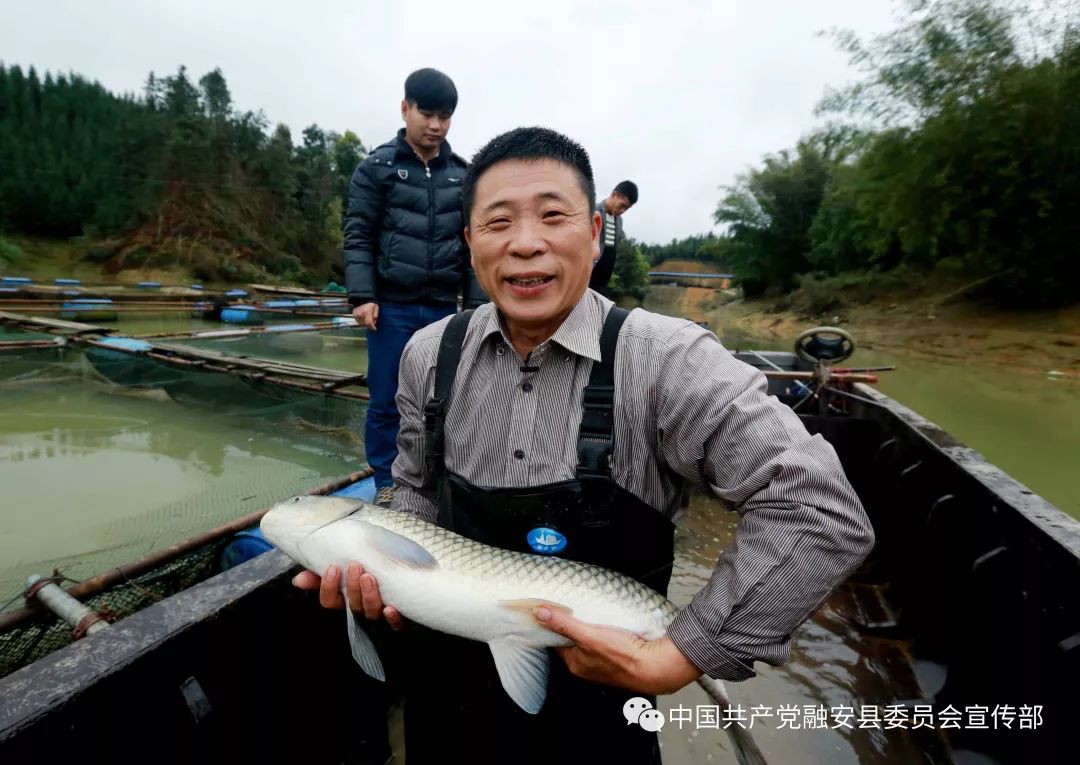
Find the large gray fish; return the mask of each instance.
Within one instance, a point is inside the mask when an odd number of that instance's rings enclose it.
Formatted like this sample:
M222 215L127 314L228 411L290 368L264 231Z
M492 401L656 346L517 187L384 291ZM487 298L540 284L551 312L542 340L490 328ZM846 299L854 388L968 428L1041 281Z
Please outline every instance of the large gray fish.
M405 513L339 497L302 496L277 504L262 517L261 528L267 539L296 562L320 574L330 566L358 562L377 579L383 602L394 607L406 618L436 630L489 644L504 690L524 711L538 713L546 697L550 647L570 646L572 641L540 625L533 617L534 607L543 604L570 612L580 621L626 629L646 640L660 639L679 610L662 595L630 578L603 568L553 557L517 553L481 544ZM349 609L345 609L352 655L368 675L385 681L383 666L371 642ZM764 765L764 758L747 730L733 722L727 729L738 761L743 765ZM723 682L704 676L697 681L721 708L731 703Z

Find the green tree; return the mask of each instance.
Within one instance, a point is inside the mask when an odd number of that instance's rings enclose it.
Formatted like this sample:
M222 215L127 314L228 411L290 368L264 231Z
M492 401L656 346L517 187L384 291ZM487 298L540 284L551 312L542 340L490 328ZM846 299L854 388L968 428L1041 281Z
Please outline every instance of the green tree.
M648 284L649 262L636 244L630 238L622 238L618 243L616 253L616 259L611 279L608 286L610 291L616 295L627 295L642 299L648 293Z

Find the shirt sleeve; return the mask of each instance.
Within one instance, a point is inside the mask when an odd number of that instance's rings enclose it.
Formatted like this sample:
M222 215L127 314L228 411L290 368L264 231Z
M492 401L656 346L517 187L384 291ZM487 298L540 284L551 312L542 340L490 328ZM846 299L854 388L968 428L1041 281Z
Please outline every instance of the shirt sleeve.
M791 409L768 394L764 374L732 357L712 334L697 327L678 330L661 355L657 404L660 457L670 469L708 489L739 512L741 519L734 539L717 562L708 583L670 625L668 634L687 658L710 677L736 681L753 677L755 660L777 666L789 660L790 636L864 560L875 542L872 526L833 449L820 435L811 436Z
M423 409L433 380L434 368L424 360L427 354L411 339L403 351L400 364L399 383L396 401L400 416L400 424L397 442L398 452L392 467L392 473L396 486L392 509L407 512L424 520L435 523L438 515L438 503L433 489L427 487L429 474L424 460L425 440ZM431 343L430 339L420 343Z

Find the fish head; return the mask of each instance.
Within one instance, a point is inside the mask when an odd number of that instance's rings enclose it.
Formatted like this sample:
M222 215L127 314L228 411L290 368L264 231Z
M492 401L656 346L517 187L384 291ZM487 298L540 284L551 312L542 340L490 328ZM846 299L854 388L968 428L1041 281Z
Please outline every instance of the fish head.
M262 517L260 528L268 541L295 560L302 562L304 559L300 552L299 545L316 531L351 515L364 504L360 501L343 497L306 495L293 497L276 504Z

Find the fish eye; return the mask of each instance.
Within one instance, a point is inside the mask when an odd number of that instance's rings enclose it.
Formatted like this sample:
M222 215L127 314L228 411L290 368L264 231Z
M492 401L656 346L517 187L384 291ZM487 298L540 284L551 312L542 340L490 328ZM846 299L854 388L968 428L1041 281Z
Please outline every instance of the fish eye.
M299 496L295 496L292 501L295 503L296 503L300 502L302 498Z

